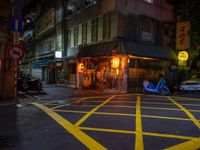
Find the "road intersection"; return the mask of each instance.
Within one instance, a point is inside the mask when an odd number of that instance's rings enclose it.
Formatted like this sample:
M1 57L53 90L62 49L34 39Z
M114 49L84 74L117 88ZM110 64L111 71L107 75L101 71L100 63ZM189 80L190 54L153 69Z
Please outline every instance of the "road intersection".
M96 149L94 150L113 149L115 150L120 149L135 149L137 150L150 149L154 150L159 149L165 149L169 150L178 149L189 149L194 150L200 148L200 99L196 98L170 97L150 95L134 94L124 94L120 95L109 95L74 98L69 102L60 104L58 100L34 102L33 105L42 110L52 118L69 133L75 137L85 149Z

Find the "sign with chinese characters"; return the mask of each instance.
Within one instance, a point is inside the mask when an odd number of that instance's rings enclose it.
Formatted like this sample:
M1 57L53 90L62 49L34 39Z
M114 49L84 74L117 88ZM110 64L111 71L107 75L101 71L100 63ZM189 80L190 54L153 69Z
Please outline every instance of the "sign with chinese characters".
M184 22L177 23L176 30L176 49L179 50L185 50L190 48L190 39L188 33L190 29L190 22L186 21Z
M183 61L187 61L188 59L188 52L184 51L180 51L182 52L179 52L178 56L178 60Z

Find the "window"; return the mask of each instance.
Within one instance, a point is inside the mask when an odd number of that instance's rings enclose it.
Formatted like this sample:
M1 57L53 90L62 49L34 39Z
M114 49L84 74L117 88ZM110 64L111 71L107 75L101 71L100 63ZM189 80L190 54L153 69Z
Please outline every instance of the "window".
M144 1L149 3L153 3L153 0L144 0Z
M103 18L103 38L106 39L110 37L110 14L108 13L104 15Z
M145 41L153 41L152 32L152 25L153 27L151 20L146 18L142 18L141 22L142 32L142 40Z
M98 38L98 18L96 18L92 20L92 42L96 42Z
M56 22L58 23L62 21L63 17L63 11L62 7L60 8L56 11Z
M126 26L125 17L121 15L119 15L118 18L118 36L124 37L125 35L125 28Z
M82 24L82 43L85 44L87 43L87 23L83 23L85 24Z
M142 31L144 31L150 33L151 31L151 25L152 27L150 20L146 18L142 18Z
M78 46L78 26L74 28L74 46Z

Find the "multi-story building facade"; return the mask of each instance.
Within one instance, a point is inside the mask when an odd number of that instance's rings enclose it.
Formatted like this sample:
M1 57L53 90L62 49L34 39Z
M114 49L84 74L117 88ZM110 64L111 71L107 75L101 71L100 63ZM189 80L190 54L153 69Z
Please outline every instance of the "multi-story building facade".
M25 15L26 26L25 26L23 35L25 50L26 48L26 56L21 65L22 70L26 74L31 74L32 77L40 79L47 83L54 83L56 78L56 74L62 66L62 63L59 63L60 59L57 59L55 54L58 52L62 53L64 48L63 47L63 9L63 0L59 0L57 1L50 1L52 2L46 1L34 1L34 3L30 3L31 10Z
M12 7L13 3L9 0L1 0L0 5L0 102L4 102L8 100L14 100L15 98L16 91L15 90L16 84L15 79L15 72L16 74L15 67L16 67L15 62L7 57L8 56L7 54L8 48L12 43L12 36L10 30L8 26L9 18L11 17L12 13Z
M136 91L141 89L143 79L153 79L157 78L159 73L165 74L172 60L176 60L176 54L168 47L173 47L174 42L170 39L174 36L170 24L173 20L173 16L172 7L163 0L82 0L76 1L72 0L68 2L68 7L67 26L66 24L68 38L67 43L67 50L65 60L68 68L70 68L70 83L79 88L113 89L125 92L128 90L132 90Z

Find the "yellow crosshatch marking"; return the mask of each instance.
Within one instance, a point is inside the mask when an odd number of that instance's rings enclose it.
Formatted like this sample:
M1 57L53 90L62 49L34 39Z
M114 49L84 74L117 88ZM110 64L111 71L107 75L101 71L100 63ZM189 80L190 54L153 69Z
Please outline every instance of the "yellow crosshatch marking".
M173 134L168 134L148 132L144 132L142 129L142 117L147 118L165 119L170 120L186 121L193 122L200 130L200 122L189 112L200 112L200 110L187 109L182 106L200 106L200 104L187 104L177 103L180 101L189 101L191 100L200 101L200 99L187 98L177 97L155 96L155 100L155 102L151 101L151 102L146 101L142 99L140 94L130 94L126 95L124 94L122 95L114 95L109 97L107 96L95 96L79 98L73 98L79 102L84 100L83 105L66 104L62 105L53 103L58 101L45 102L44 104L32 103L36 106L44 111L74 136L86 146L90 149L107 149L99 143L80 130L85 130L103 132L117 133L126 134L131 134L135 135L135 150L143 150L144 148L143 136L148 136L168 138L174 139L186 140L190 140L165 149L168 150L173 150L177 149L186 150L194 150L200 148L200 137L185 136ZM92 114L97 115L104 115L128 117L135 117L136 128L135 131L124 130L112 129L100 128L86 127L82 127L81 124L89 118ZM141 114L141 109L165 110L173 111L177 111L186 113L189 118L183 118L162 116L144 115ZM78 113L81 114L86 114L82 118L73 125L67 120L54 112ZM105 112L101 110L101 112L97 111L100 107L115 108L132 108L137 110L135 114L109 112ZM90 111L66 110L68 108L60 108L68 105L72 106L76 106L77 108L82 107L93 107ZM161 106L147 107L149 106L140 106L143 104L157 104ZM94 98L108 98L105 100L98 100ZM49 108L43 105L52 105L51 107L55 105L53 108ZM136 100L133 100L131 96L138 96ZM170 107L168 108L164 106L175 106L178 108ZM93 145L94 141L96 147L91 148ZM115 96L120 97L112 100ZM160 97L166 99L156 99ZM130 96L131 97L127 97L128 101L126 100L126 96ZM164 102L156 101L156 100L161 100ZM127 103L124 107L123 103ZM125 106L129 104L132 106ZM175 100L172 98L178 98ZM97 103L93 105L92 103ZM152 95L148 95L152 97ZM136 104L136 106L133 105Z
M145 115L141 115L142 117L147 118L152 118L165 119L172 120L187 121L192 121L189 119L185 118L171 117L159 116ZM135 114L131 114L119 113L103 112L95 112L92 114L101 115L108 115L123 116L130 116L128 117L136 116ZM57 109L53 111L59 112L74 113L88 113L88 111L82 111L66 110L60 110Z
M189 111L178 103L174 100L172 98L168 97L169 101L170 100L176 105L180 108L181 108L181 110L185 112L188 116L199 129L200 129L200 123Z
M174 106L174 104L170 102L169 103L163 102L141 102L141 104L154 104L167 105L172 106L170 105ZM137 102L133 101L122 101L124 100L120 101L116 100L117 101L111 101L108 103L125 103L123 102L128 103L133 104L131 103L135 104ZM87 100L85 100L84 103L99 103L97 102L101 103L101 101L95 101L91 100L93 101ZM200 104L182 104L180 105L189 106L199 106L200 108Z
M101 104L96 107L89 112L76 123L75 126L79 126L80 125L91 115L93 114L91 113L93 113L101 107L107 103L116 96L114 95L112 96L105 101Z
M160 137L171 138L177 139L190 140L194 139L197 137L184 136L169 134L154 133L150 132L143 132L143 135L152 136ZM117 130L111 129L99 128L83 127L79 127L80 129L85 130L95 131L104 132L118 133L129 134L133 134L137 133L135 131L123 130Z
M143 133L142 128L142 124L141 115L140 100L141 100L140 96L137 96L136 111L136 135L135 146L135 150L142 150L144 149L143 138L142 131Z
M200 147L200 138L196 138L194 139L193 139L189 141L183 143L170 147L164 150L198 150Z
M56 113L52 110L45 106L41 104L35 103L32 104L39 108L45 112L58 123L63 127L70 133L75 137L87 147L90 149L97 150L106 150L106 148L102 145L83 132L78 128L62 117Z

